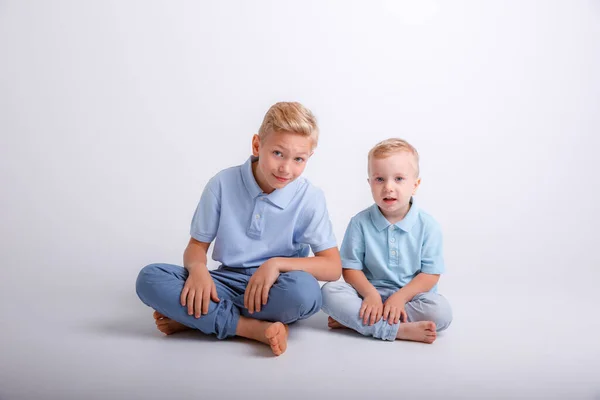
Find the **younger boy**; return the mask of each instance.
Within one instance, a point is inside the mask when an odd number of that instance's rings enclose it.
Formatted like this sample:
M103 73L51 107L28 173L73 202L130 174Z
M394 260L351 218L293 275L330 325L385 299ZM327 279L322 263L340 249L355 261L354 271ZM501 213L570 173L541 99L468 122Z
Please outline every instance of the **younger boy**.
M242 165L225 169L212 178L205 187L191 224L191 237L184 254L183 267L166 264L151 264L141 269L136 286L137 294L144 303L155 310L154 315L158 329L166 335L188 329L196 329L206 334L215 334L219 340L237 335L269 344L275 356L286 351L289 324L318 312L322 302L318 280L333 281L340 278L341 264L323 193L301 176L318 140L318 130L315 118L310 111L298 103L277 103L269 109L257 134L252 137L252 156ZM214 239L213 259L221 263L220 267L212 272L207 269L207 250ZM310 247L316 257L308 257Z
M328 322L329 328L350 328L364 335L390 341L398 339L432 343L436 338L436 332L446 329L452 321L451 309L447 300L437 292L437 283L444 268L442 253L442 235L439 225L430 215L418 208L413 198L420 184L419 171L419 157L415 148L406 141L399 139L389 139L377 144L368 154L368 179L375 204L359 213L352 218L346 231L341 248L344 282L329 282L322 287L323 303L322 309L330 316Z

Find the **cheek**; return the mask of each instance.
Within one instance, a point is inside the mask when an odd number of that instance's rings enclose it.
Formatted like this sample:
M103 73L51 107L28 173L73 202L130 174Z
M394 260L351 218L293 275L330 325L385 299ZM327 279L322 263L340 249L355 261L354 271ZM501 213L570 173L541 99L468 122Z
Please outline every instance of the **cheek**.
M261 169L264 175L267 175L269 171L273 170L272 169L272 161L271 161L267 158L265 158L260 166L261 166Z
M297 176L301 175L303 172L306 166L306 164L304 163L302 164L297 164L293 167L294 175Z

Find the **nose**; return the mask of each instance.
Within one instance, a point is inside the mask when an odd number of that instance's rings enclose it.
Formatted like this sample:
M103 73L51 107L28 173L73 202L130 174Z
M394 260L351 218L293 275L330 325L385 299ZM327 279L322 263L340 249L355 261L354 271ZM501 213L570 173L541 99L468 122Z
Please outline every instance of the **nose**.
M280 173L287 174L289 170L289 166L287 161L286 163L285 161L280 163L278 170Z

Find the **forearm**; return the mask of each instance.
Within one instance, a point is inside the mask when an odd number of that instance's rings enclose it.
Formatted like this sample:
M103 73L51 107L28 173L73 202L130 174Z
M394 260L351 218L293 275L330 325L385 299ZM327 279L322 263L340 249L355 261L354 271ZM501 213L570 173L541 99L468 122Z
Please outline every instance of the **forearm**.
M184 268L191 272L193 270L199 268L207 268L207 253L210 243L200 242L190 237L190 240L184 252L183 260Z
M416 294L427 292L435 286L439 280L440 274L432 274L420 273L397 292L406 302L410 301Z
M356 289L357 291L363 298L370 294L378 293L376 288L369 282L362 270L344 269L343 272L343 276L345 281Z
M277 264L277 269L281 272L300 271L304 271L309 273L314 276L317 280L324 281L337 281L341 275L341 259L337 248L332 248L316 253L314 257L289 258L283 257L277 257L270 259Z

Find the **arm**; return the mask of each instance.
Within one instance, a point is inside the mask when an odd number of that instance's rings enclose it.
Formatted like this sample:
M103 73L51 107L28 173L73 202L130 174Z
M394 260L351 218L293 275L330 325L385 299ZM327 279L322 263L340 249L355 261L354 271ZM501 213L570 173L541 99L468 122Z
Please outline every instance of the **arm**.
M189 273L180 296L180 302L182 306L187 307L188 311L188 315L194 315L198 319L202 313L207 315L211 299L215 302L219 302L216 287L207 267L207 253L210 243L205 242L201 242L191 237L190 240L184 252L184 267Z
M345 281L356 289L359 294L364 298L374 294L378 294L376 289L367 279L365 275L362 270L344 269L343 272L343 276Z
M412 280L386 300L384 307L383 318L387 320L391 324L401 321L406 322L407 318L405 308L405 304L410 301L416 295L420 293L427 292L435 286L439 280L440 274L444 272L444 263L442 255L442 237L441 230L437 224L434 222L427 227L421 251L421 260L420 271Z
M421 259L420 272L407 284L397 292L399 297L404 300L405 303L411 300L417 294L430 291L438 282L440 278L440 274L444 272L443 247L443 241L441 229L437 223L433 222L428 225L424 238L423 245L421 251Z
M298 224L295 229L294 240L310 246L314 253L315 257L287 258L276 257L272 259L279 272L286 272L300 270L310 273L318 280L325 281L335 281L340 278L342 270L342 264L329 216L323 191L315 190L310 194L310 198L298 219Z
M211 242L215 237L220 216L220 200L211 188L217 182L212 178L204 189L199 203L194 214L190 229L190 239L184 252L183 259L184 267L189 273L180 296L180 302L182 306L187 306L189 315L194 314L196 318L208 312L211 298L215 303L219 301L215 284L207 267L207 252Z
M406 285L399 290L395 293L402 299L403 303L411 301L414 296L420 293L427 292L435 286L439 280L440 276L439 274L430 274L421 272Z
M377 290L368 280L363 270L365 267L365 243L364 232L354 218L352 218L346 230L342 244L341 249L343 268L343 275L346 282L356 289L363 299L359 312L359 318L361 318L364 325L372 325L380 320L383 312L382 298Z
M359 312L359 316L363 321L364 325L372 325L380 320L383 314L383 309L382 298L376 289L367 279L363 271L362 270L344 269L343 274L345 281L356 289L363 299Z
M201 242L191 237L187 246L184 252L183 259L183 264L186 269L191 272L198 268L207 268L207 251L211 243Z
M336 246L316 253L314 257L291 258L277 257L268 260L274 264L276 269L280 272L285 272L302 270L311 274L318 280L325 281L334 281L338 280L341 274L342 270L340 255Z

